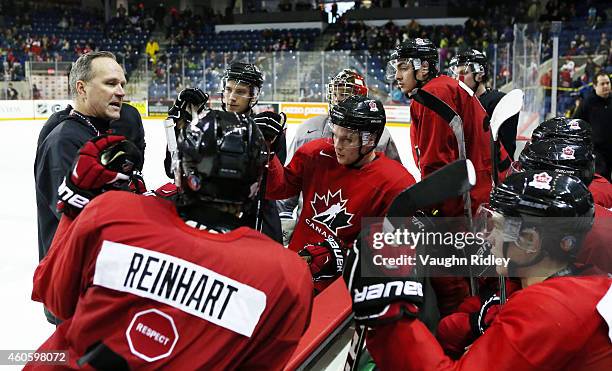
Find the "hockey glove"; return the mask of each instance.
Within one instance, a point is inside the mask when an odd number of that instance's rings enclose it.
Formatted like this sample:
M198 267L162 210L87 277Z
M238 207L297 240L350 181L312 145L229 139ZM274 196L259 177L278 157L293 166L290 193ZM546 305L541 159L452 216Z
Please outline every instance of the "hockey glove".
M269 111L265 111L254 116L254 120L264 137L266 141L270 146L271 153L277 153L280 146L280 142L279 138L284 132L286 128L286 116L284 112L278 113Z
M344 248L340 246L341 245L330 236L328 239L318 243L307 245L301 250L298 253L309 265L314 282L328 280L340 276L342 272L344 260Z
M475 339L476 338L483 334L493 321L499 312L500 308L501 301L499 296L493 295L484 302L479 311L471 314L470 319L471 329Z
M188 110L190 105L196 106L197 113L200 113L205 107L210 96L198 88L186 88L180 92L173 105L168 112L168 117L172 118L175 122L179 120L191 120L191 115Z
M485 332L499 312L500 305L500 299L497 295L493 295L481 304L479 299L476 295L466 299L462 305L463 309L468 309L468 312L460 310L441 319L437 329L436 337L446 353L453 358L458 359L473 342ZM473 302L478 302L478 308L472 311ZM470 305L464 305L469 301Z
M402 318L416 318L423 300L423 287L422 280L410 274L395 275L395 270L386 268L375 264L376 260L369 247L362 246L362 238L358 238L347 256L343 275L353 302L352 306L356 322L361 325L374 326L393 322ZM366 269L366 273L362 270L362 266ZM365 233L369 233L366 229Z
M116 189L130 190L129 187L144 188L144 184L130 185L134 169L140 168L143 160L141 153L137 147L122 136L104 135L93 138L84 144L63 182L58 189L58 210L74 217L96 196L107 190Z

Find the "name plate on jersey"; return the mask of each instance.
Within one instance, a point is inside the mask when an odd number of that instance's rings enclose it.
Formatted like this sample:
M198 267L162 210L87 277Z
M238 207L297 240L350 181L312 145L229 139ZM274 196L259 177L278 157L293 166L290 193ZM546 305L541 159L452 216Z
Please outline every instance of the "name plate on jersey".
M104 241L96 261L94 284L111 289L129 293L163 303L245 336L251 336L266 306L266 293L211 270L174 256L133 246L108 241Z

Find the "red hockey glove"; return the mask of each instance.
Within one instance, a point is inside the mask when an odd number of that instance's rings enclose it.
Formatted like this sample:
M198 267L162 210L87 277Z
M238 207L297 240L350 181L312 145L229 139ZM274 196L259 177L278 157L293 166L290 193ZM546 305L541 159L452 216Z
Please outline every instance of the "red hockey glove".
M94 197L107 190L116 189L129 189L129 181L134 170L140 166L143 160L142 155L136 146L122 136L104 135L93 138L84 144L63 182L58 189L58 211L66 212L75 217Z
M301 250L298 253L309 265L314 282L328 280L340 276L342 272L344 261L345 249L336 241L331 236L327 240L314 244L307 245Z
M173 183L167 183L157 188L154 192L156 196L168 199L172 198L178 194L178 187Z
M461 312L457 312L442 318L439 323L436 332L436 337L447 355L456 360L462 356L466 349L476 338L472 332L470 321L470 313Z

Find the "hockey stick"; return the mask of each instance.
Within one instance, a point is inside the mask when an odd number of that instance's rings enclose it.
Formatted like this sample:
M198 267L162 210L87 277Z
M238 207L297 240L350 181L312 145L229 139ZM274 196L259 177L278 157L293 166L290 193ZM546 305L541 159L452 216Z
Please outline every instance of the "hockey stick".
M418 210L427 208L443 202L448 199L467 193L476 184L476 175L474 167L470 160L458 160L439 169L422 180L403 191L393 199L383 223L387 227L396 228L388 218L413 216ZM352 339L344 369L346 371L352 371L356 369L362 352L365 341L366 330L365 326L357 326L356 331Z
M459 160L466 160L466 154L465 140L462 120L458 113L451 108L448 104L437 97L422 89L419 89L416 94L412 95L413 99L439 115L444 120L448 123L456 138L458 149ZM464 214L468 223L469 230L472 230L473 224L472 219L471 200L469 191L463 194L464 204ZM471 294L476 296L478 289L474 276L470 268L469 273ZM471 95L474 94L468 89Z
M413 97L416 101L422 104L426 107L439 115L448 123L456 138L458 149L459 160L466 160L466 151L464 135L463 124L461 117L449 106L445 102L433 95L422 89L419 89ZM464 213L470 226L472 225L471 202L469 191L464 194Z
M493 185L497 186L499 182L498 174L499 168L499 160L498 156L499 148L499 144L498 137L501 126L509 119L521 111L523 104L523 91L519 89L514 89L500 99L491 116L490 124L491 135L490 140L493 170L492 168L492 177ZM506 301L506 291L505 278L503 275L499 275L500 302L502 306Z
M509 119L517 114L521 111L523 103L523 92L519 89L514 89L500 99L491 116L490 122L491 138L491 151L493 167L492 176L494 185L498 185L499 159L497 155L499 151L499 146L498 137L500 128Z
M180 175L179 166L178 149L176 137L175 128L176 125L173 119L168 118L164 121L164 125L167 143L168 150L171 156L171 170L173 173L176 187L180 187L181 183L181 179Z

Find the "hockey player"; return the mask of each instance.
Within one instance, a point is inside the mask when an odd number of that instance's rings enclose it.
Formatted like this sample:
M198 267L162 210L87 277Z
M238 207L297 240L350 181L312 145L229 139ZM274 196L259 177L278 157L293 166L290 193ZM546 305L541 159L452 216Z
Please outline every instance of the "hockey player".
M244 226L243 213L254 200L267 158L267 151L262 135L252 120L247 116L212 110L206 116L179 131L178 142L182 186L174 202L158 197L147 197L126 192L107 192L97 196L73 221L64 215L49 254L35 271L33 299L44 303L57 316L64 321L39 350L60 349L68 351L68 368L92 367L98 369L281 369L291 355L308 323L311 309L312 282L306 264L294 254L258 232ZM67 179L70 190L79 195L96 195L100 185L123 174L103 164L105 158L122 157L116 147L121 137L100 137L87 144ZM85 190L83 178L93 180ZM26 368L35 368L38 364L30 364Z
M332 107L352 95L368 96L368 89L365 83L365 79L358 73L350 69L344 69L327 84L327 93L326 98L331 112ZM311 118L307 120L298 127L294 136L289 145L287 157L287 161L290 161L292 156L302 145L315 139L332 136L327 125L329 114ZM384 152L387 157L401 162L396 146L386 126L375 151Z
M499 258L511 258L508 267L499 266L498 273L520 276L523 289L511 295L484 333L461 358L455 361L446 356L434 336L416 317L419 311L420 298L413 282L386 278L382 275L361 277L360 259L352 260L360 253L358 248L348 258L345 274L353 301L354 317L371 328L367 333L366 345L380 370L489 370L499 368L517 370L561 369L584 370L606 370L612 368L612 350L608 329L612 322L610 307L612 278L605 276L577 276L581 268L572 264L572 259L593 222L593 202L589 191L579 179L550 171L528 171L511 175L491 193L489 209L493 228L490 235L494 255ZM399 283L404 290L395 290ZM389 289L376 291L379 286Z
M559 139L569 143L573 143L588 148L589 152L593 153L592 132L590 124L583 120L579 119L571 119L564 117L556 117L544 121L537 126L534 130L531 137L531 142L536 143L542 140L551 139ZM607 179L593 171L593 175L582 179L588 186L593 196L595 203L609 209L612 208L612 185ZM587 168L591 174L590 163ZM564 157L569 157L565 154Z
M331 238L341 245L349 246L359 234L363 217L378 217L383 215L396 195L407 187L415 183L414 177L398 162L389 159L382 153L374 151L383 131L386 118L382 102L361 96L352 96L332 107L330 115L330 127L333 139L316 139L299 148L288 165L284 167L276 156L270 162L268 183L266 196L270 199L283 199L303 193L304 205L288 248L294 251L302 251L302 255L311 257L311 270L315 279L330 266L341 269L342 263L331 241L323 250L317 244ZM330 281L324 280L317 288L322 289ZM339 275L338 269L333 269L335 276Z
M266 138L275 137L274 143L269 143L276 154L284 161L286 154L286 139L284 131L280 133L275 132L283 126L286 119L283 113L279 114L274 112L262 112L258 114L253 114L253 108L258 102L264 80L263 74L257 66L251 63L233 62L225 70L221 83L222 94L221 95L222 107L225 111L239 113L252 116ZM283 243L281 222L275 201L261 200L261 210L257 210L257 205L249 213L254 226L258 217L263 218L262 232L278 242Z
M264 80L263 73L256 65L242 62L232 62L227 67L221 80L220 93L223 110L253 117L256 123L265 136L278 136L275 130L282 126L280 121L284 121L284 114L279 114L272 112L263 112L255 115L252 108L257 104ZM282 243L282 228L275 202L262 200L260 204L255 202L252 210L247 210L251 226L255 227L258 219L264 219L261 228L262 232L277 241ZM197 88L186 88L179 94L173 106L169 112L169 116L177 123L177 127L183 125L186 119L191 120L189 106L193 105L199 113L204 108L208 100L208 95ZM283 159L286 152L285 133L283 132L273 144L275 152ZM157 191L171 196L176 190L172 184L166 184ZM164 163L167 176L173 178L172 172L170 168L170 153L167 151Z
M353 95L368 96L368 89L365 83L365 79L358 72L348 69L344 69L329 82L327 89L327 99L330 113L333 106ZM289 162L296 151L303 145L315 139L332 136L328 126L329 114L316 116L307 120L298 127L289 145L285 163ZM283 229L283 234L284 244L288 246L296 222L300 214L302 206L300 197L298 196L277 202ZM386 126L375 150L376 151L385 153L388 158L401 162L396 146Z
M414 158L423 178L447 164L460 158L460 149L458 143L463 139L466 157L472 161L476 171L476 184L470 191L471 209L468 211L461 198L448 200L438 208L442 217L456 217L471 213L475 213L479 205L487 201L491 190L492 163L491 159L489 134L485 125L487 114L472 90L460 81L438 73L438 50L430 40L418 38L405 40L392 53L388 65L387 78L396 80L401 91L413 100L410 106L411 119L410 136ZM439 300L441 313L445 315L452 312L469 294L468 281L460 277L442 277L432 280ZM437 107L424 105L420 90L433 96L449 107L461 117L463 138L457 138L451 127L452 123L443 118Z
M479 205L487 201L491 186L491 160L489 138L484 125L487 114L471 89L461 82L437 73L438 51L430 40L417 38L404 41L392 52L388 66L388 78L396 80L403 93L414 99L410 106L411 118L410 134L414 157L423 177L459 158L458 140L451 129L449 123L431 107L426 106L418 101L418 90L423 90L440 99L462 118L466 155L474 165L477 177L477 183L470 193L472 213L476 211ZM450 217L463 215L463 201L459 198L447 202L439 208L443 216Z
M581 142L568 143L562 139L540 139L527 145L520 154L518 163L513 164L513 168L520 171L529 170L546 170L555 171L565 174L575 176L588 186L592 183L595 167L595 158L589 145ZM612 252L609 242L612 237L612 211L599 204L595 203L595 222L583 245L578 256L577 261L584 264L592 264L607 272L612 272ZM595 201L596 194L589 188Z
M501 99L505 94L497 90L487 88L486 84L490 76L490 70L488 61L486 55L478 50L473 49L457 54L450 62L450 70L454 78L458 79L467 85L475 94L485 109L489 117L491 117L495 108ZM501 126L499 132L500 139L508 155L513 159L516 148L516 141L518 122L518 114L508 120L508 122ZM500 163L500 170L507 169L510 164Z

